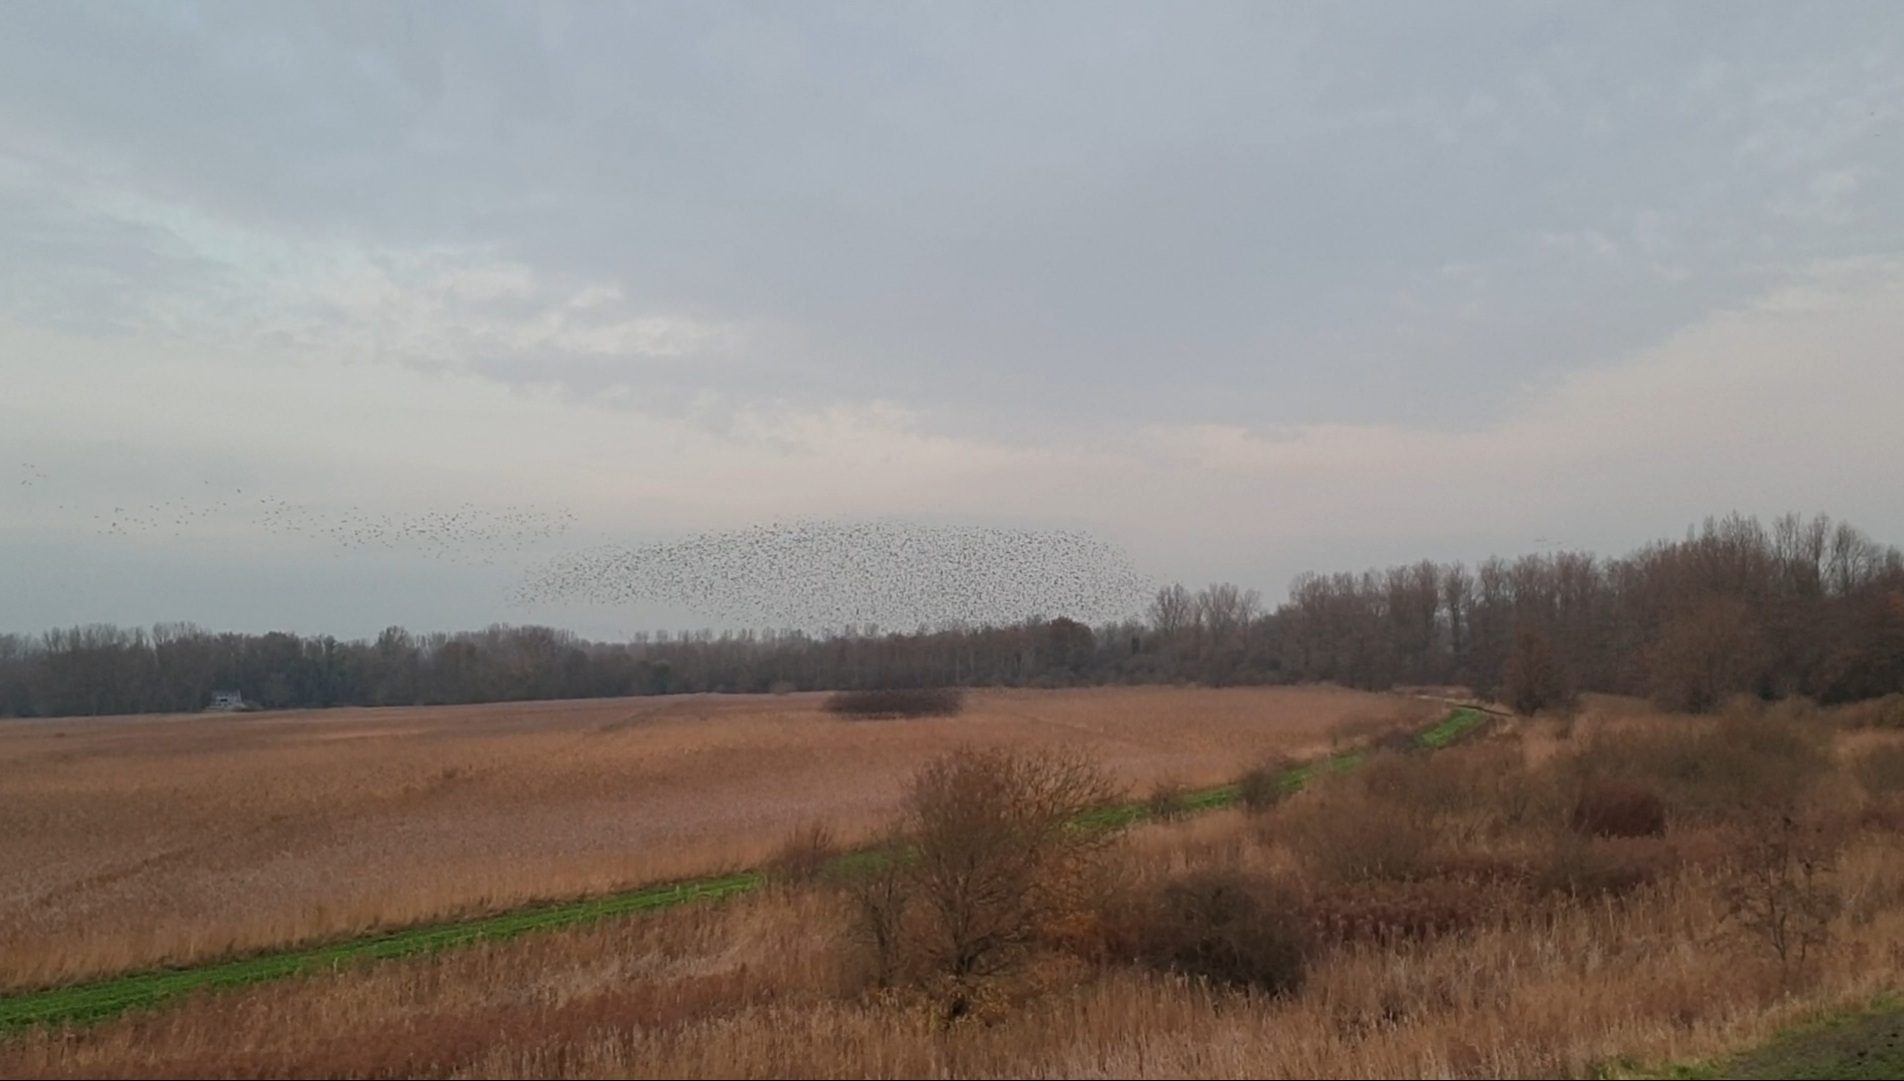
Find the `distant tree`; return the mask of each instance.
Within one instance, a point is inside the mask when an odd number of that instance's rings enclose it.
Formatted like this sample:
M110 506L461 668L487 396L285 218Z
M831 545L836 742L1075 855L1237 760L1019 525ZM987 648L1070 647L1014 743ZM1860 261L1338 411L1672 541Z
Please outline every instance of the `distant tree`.
M1061 617L1046 623L1040 650L1041 660L1045 668L1074 679L1088 669L1096 648L1095 636L1089 627L1072 619Z
M1848 701L1904 692L1904 554L1841 522L1786 515L1770 525L1734 514L1612 560L1567 551L1449 566L1423 562L1383 570L1299 576L1282 605L1266 613L1255 592L1220 583L1194 593L1177 584L1157 591L1143 621L1090 628L1066 617L1000 626L943 625L888 635L862 624L821 635L785 631L659 632L620 643L593 643L547 627L498 625L465 633L417 635L395 626L368 641L213 633L182 623L144 630L94 625L0 638L0 715L52 716L201 709L214 689L238 689L273 706L387 705L684 692L1051 684L1083 681L1332 682L1377 689L1405 682L1461 684L1507 694L1511 684L1541 703L1567 700L1555 686L1652 696L1677 709L1708 710L1738 692Z
M1572 709L1578 696L1571 675L1546 631L1529 625L1518 630L1503 673L1502 698L1518 714L1529 715L1543 711Z
M1664 708L1698 712L1710 710L1734 695L1756 690L1763 676L1764 644L1745 604L1735 599L1709 598L1671 616L1663 626L1648 655L1651 695Z

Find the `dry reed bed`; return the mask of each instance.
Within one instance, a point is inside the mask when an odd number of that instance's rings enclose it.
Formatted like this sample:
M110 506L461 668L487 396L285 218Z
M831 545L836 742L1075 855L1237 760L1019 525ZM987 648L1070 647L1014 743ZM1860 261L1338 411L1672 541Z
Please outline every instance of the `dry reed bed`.
M823 894L784 892L707 910L554 935L216 997L68 1037L38 1033L0 1047L0 1073L17 1076L419 1076L702 1077L835 1076L1582 1077L1617 1056L1662 1060L1705 1056L1760 1039L1814 1009L1857 1001L1895 985L1904 933L1904 865L1894 839L1866 838L1849 856L1844 871L1856 901L1837 922L1838 945L1803 989L1787 995L1748 943L1728 931L1712 876L1691 872L1622 901L1570 906L1553 918L1505 922L1434 942L1346 948L1323 959L1298 995L1279 1000L1221 992L1175 978L1116 970L1047 996L1001 1023L939 1031L924 1014L838 996L837 909Z
M862 993L852 981L843 904L828 891L783 889L713 908L542 936L192 1001L179 1008L71 1033L33 1033L0 1047L0 1076L848 1077L1587 1077L1615 1058L1659 1062L1703 1057L1756 1041L1816 1010L1860 1002L1904 980L1904 835L1880 811L1900 797L1848 787L1826 804L1857 823L1833 879L1844 904L1831 919L1829 949L1794 982L1728 912L1729 864L1696 856L1714 828L1687 821L1665 839L1686 857L1645 886L1581 899L1502 900L1457 933L1382 942L1356 937L1319 955L1299 991L1281 998L1222 991L1178 977L1056 958L1033 970L1019 1004L990 1022L942 1026L913 1000ZM1342 888L1305 838L1323 814L1350 811L1381 770L1365 770L1254 817L1235 811L1132 831L1117 863L1135 884L1188 869L1229 866L1315 879L1306 886L1323 898ZM1481 798L1507 813L1500 824L1476 820L1453 797L1516 759L1550 761L1605 733L1678 735L1697 723L1680 718L1587 718L1565 737L1543 730L1435 756L1456 785L1417 778L1402 798L1436 811L1438 859L1465 850L1517 855L1531 829L1508 819L1552 820L1556 807L1522 807L1525 794L1509 783ZM1844 755L1870 754L1873 739L1840 740Z
M844 841L867 835L890 816L908 774L930 756L961 742L1083 749L1136 790L1167 776L1194 784L1227 780L1239 760L1271 752L1312 753L1343 723L1416 724L1434 708L1391 697L1328 689L1109 689L975 692L958 718L846 723L820 712L820 696L721 696L273 714L12 722L0 726L0 988L56 983L163 962L180 962L515 904L757 864L783 839L790 819L827 819Z

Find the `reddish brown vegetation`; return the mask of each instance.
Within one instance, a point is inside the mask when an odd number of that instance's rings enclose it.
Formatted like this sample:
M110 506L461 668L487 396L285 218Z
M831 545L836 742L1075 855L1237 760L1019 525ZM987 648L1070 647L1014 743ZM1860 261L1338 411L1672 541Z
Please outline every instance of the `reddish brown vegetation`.
M868 719L882 719L956 716L963 708L965 694L960 688L873 689L838 692L828 696L824 705L828 712L841 716Z
M1904 931L1904 837L1863 813L1879 797L1851 780L1858 763L1896 741L1888 732L1833 733L1830 716L1802 706L1727 721L1619 715L1590 702L1577 737L1549 745L1540 723L1509 728L1433 755L1374 756L1356 773L1330 774L1258 813L1222 812L1136 827L1116 841L1051 858L1066 836L1020 813L1022 794L1095 787L1040 782L1088 774L1014 767L1020 755L957 756L913 776L902 834L920 845L921 860L852 881L889 884L904 900L902 924L926 943L883 989L849 978L868 948L857 894L792 886L716 908L673 913L258 988L73 1033L33 1033L0 1047L0 1074L11 1076L863 1076L1584 1077L1604 1074L1611 1060L1703 1059L1823 1009L1863 1000L1894 985ZM1575 795L1630 771L1666 807L1664 836L1603 836L1574 828ZM997 951L964 965L952 927L1005 928ZM1369 858L1383 824L1410 823L1416 859ZM1366 857L1342 862L1307 834L1321 828Z
M1307 755L1324 748L1329 727L1349 714L1419 724L1423 703L1324 688L1108 688L1058 691L973 691L958 722L847 724L822 711L818 695L686 697L268 714L0 723L0 987L40 984L438 918L455 913L767 864L795 824L824 819L845 847L870 841L898 809L907 777L924 762L956 745L1087 750L1122 787L1141 792L1167 774L1197 787L1227 782L1241 763L1272 753Z
M1612 838L1662 836L1666 831L1666 811L1664 802L1656 792L1641 783L1616 778L1594 780L1585 787L1576 799L1570 818L1571 829L1585 836Z

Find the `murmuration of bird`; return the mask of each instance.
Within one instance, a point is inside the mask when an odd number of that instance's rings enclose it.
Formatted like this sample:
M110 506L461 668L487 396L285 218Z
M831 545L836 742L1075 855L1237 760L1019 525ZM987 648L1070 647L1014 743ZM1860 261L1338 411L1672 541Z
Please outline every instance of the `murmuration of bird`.
M533 569L510 598L521 605L579 602L621 607L668 603L729 625L820 630L873 626L895 630L948 625L999 625L1062 615L1089 623L1116 621L1139 614L1153 587L1120 548L1085 532L877 521L796 521L701 533L665 543L601 545L552 559Z

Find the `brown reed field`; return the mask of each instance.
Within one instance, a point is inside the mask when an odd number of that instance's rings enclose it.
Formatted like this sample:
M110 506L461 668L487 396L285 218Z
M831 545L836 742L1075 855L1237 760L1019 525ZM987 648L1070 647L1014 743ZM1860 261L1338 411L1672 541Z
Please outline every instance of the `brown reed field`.
M960 744L1082 749L1134 792L1168 776L1193 784L1225 780L1245 757L1316 752L1342 727L1419 724L1437 711L1425 702L1325 688L974 690L959 716L910 720L849 721L824 712L825 695L709 696L249 714L0 722L0 988L43 986L161 963L180 963L494 908L757 865L784 841L790 822L826 822L843 842L860 840L891 817L909 774L933 755Z
M1904 972L1904 794L1886 756L1903 746L1896 734L1840 731L1820 710L1757 710L1717 720L1659 715L1629 704L1598 700L1577 720L1513 722L1434 755L1376 753L1354 773L1328 777L1262 811L1229 810L1131 828L1112 846L1091 922L998 979L984 1009L948 1022L928 990L869 986L858 967L851 892L822 884L786 885L747 898L192 999L182 1005L89 1028L29 1033L0 1044L0 1074L11 1076L294 1077L1590 1077L1724 1054L1799 1021L1897 992ZM1270 900L1254 911L1307 941L1301 977L1277 995L1127 958L1116 939L1157 929L1118 922L1159 889L1213 876ZM1816 947L1800 964L1778 956L1740 898L1767 861L1756 844L1785 819L1800 821L1823 843ZM1615 769L1628 787L1657 794L1666 820L1582 831L1573 812L1585 792Z

